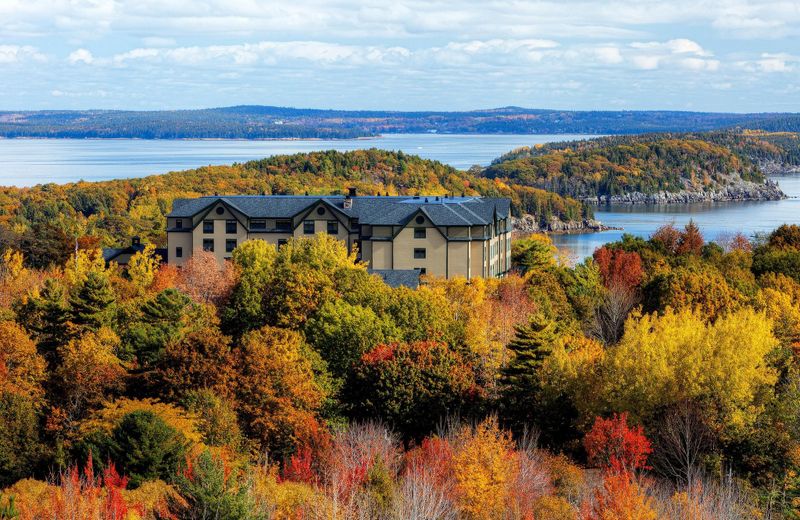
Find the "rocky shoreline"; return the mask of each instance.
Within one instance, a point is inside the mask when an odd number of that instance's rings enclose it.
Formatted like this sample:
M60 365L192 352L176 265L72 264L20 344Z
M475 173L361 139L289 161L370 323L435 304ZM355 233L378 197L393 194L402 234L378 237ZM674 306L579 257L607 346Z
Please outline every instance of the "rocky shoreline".
M599 221L594 219L584 219L565 222L556 217L552 217L546 225L542 226L536 217L529 214L527 214L519 218L512 217L512 226L514 231L525 234L532 233L551 233L555 234L586 233L596 232L617 229L621 229L606 226Z
M780 200L787 198L776 182L768 180L762 184L747 182L740 183L716 190L707 190L693 191L683 190L676 192L668 192L664 191L650 194L635 192L618 195L603 195L581 198L584 203L596 205L613 204L686 204L710 202L747 201L757 201Z

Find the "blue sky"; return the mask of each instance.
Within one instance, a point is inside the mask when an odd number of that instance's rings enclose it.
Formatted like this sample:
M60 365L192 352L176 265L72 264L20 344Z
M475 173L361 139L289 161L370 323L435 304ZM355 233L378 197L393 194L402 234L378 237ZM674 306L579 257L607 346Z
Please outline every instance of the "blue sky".
M325 0L0 0L0 110L83 108L162 109L256 104L345 109L462 110L513 105L538 108L579 109L661 109L727 111L800 111L800 0L533 1L511 0L456 1L418 0L375 1Z

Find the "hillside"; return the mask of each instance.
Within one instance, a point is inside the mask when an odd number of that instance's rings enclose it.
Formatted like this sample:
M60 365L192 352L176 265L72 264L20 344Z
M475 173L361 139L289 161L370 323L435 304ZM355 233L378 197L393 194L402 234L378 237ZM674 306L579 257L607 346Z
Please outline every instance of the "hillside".
M125 244L134 234L159 244L165 240L165 218L175 198L215 194L321 194L342 193L351 185L363 194L475 194L511 197L514 215L532 214L542 229L580 228L591 214L589 209L577 201L538 189L478 177L443 164L402 153L370 149L343 153L331 151L281 156L229 166L214 166L135 179L36 186L31 188L0 188L0 250L9 245L24 251L28 260L40 266L62 259L72 250L75 238L106 246Z
M423 133L427 132L491 134L511 133L530 134L629 134L649 132L671 132L704 131L736 127L781 129L790 130L796 127L797 116L790 114L736 114L668 111L571 111L531 109L515 107L459 112L424 111L420 112L360 111L301 109L266 106L236 106L231 107L189 110L144 111L87 110L71 111L0 111L0 137L177 139L182 138L218 138L239 139L284 138L351 138L390 133Z
M797 149L780 145L777 138L766 139L745 134L719 132L704 134L650 134L638 136L616 136L580 141L556 143L518 149L502 156L483 172L483 176L547 190L589 202L658 203L739 200L775 200L784 196L773 182L768 181L759 164L790 164L797 159Z

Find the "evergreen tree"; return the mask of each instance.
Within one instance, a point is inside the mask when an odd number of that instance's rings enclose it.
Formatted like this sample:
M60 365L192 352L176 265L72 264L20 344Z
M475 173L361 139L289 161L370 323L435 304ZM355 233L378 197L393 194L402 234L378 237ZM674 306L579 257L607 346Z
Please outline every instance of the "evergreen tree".
M56 354L57 347L68 340L68 329L67 325L70 315L64 285L54 278L47 278L38 296L32 296L16 308L16 313L18 320L34 338L40 351L52 368L57 363Z
M551 353L553 345L559 338L560 331L556 322L539 313L533 315L527 325L516 326L516 338L509 343L508 347L515 356L503 370L500 378L501 392L501 404L505 418L515 430L520 431L536 419L540 401L540 386L539 371L546 357Z
M127 356L135 356L142 366L150 366L158 362L161 358L168 342L181 339L183 330L187 325L186 316L191 304L190 298L176 289L170 288L160 292L153 298L144 302L141 307L141 318L130 327L125 337L125 344L124 349Z
M159 479L170 481L176 478L185 461L187 442L184 436L151 411L135 411L126 415L112 433L109 444L111 459L118 463L120 472L128 476L132 487L137 487L146 480Z
M95 272L89 272L85 281L80 285L78 291L70 298L71 310L71 321L76 325L92 330L96 330L103 326L110 326L114 318L116 297L112 286L106 275Z

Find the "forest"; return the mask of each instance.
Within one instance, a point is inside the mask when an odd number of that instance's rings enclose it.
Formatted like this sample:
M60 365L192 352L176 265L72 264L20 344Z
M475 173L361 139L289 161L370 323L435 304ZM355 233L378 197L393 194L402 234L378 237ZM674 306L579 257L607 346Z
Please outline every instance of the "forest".
M705 131L735 128L765 129L773 131L797 131L799 117L795 114L738 114L668 111L565 111L510 107L460 112L425 111L419 112L323 110L251 105L189 110L139 111L92 110L58 111L0 111L0 137L181 139L195 138L254 139L279 138L353 138L391 133L532 134L633 134L647 132L674 132Z
M517 240L512 251L516 274L500 279L426 279L418 289L390 288L355 260L342 243L325 235L294 240L279 248L257 240L243 242L222 269L210 254L197 253L180 271L159 261L151 244L124 268L106 264L91 244L46 267L33 267L19 250L6 247L0 261L0 518L7 519L432 519L791 519L800 516L800 226L784 225L765 237L721 236L710 242L692 222L683 229L665 225L646 240L627 235L576 266L567 265L543 234Z
M744 131L673 134L648 134L633 136L611 136L588 140L562 142L520 148L497 158L482 174L487 177L544 189L566 196L579 198L616 195L636 192L646 194L687 191L719 190L729 187L762 185L766 178L762 167L772 163L778 168L795 168L800 162L800 141L797 134Z
M64 262L77 241L83 246L105 247L129 245L130 237L137 236L160 245L166 243L165 218L175 198L215 194L329 194L344 193L353 186L363 195L461 194L510 197L515 215L533 214L544 227L553 218L568 222L591 216L591 210L577 201L538 189L479 177L475 172L464 172L443 164L403 153L372 149L347 152L326 151L275 157L229 166L213 166L135 179L41 185L29 188L0 187L0 250L8 247L22 251L28 264L43 267L53 261Z

